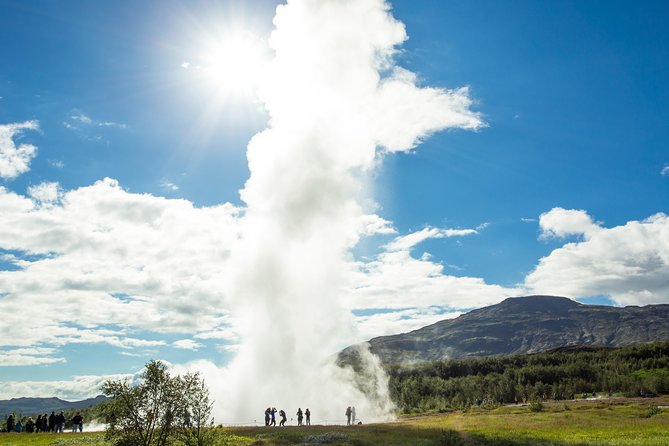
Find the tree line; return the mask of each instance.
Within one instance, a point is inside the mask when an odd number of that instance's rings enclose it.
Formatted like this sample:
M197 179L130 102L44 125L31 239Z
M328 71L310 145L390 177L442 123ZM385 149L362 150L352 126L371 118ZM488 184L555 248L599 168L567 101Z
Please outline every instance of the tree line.
M432 361L409 366L397 365L388 367L390 395L401 412L414 413L460 409L475 405L494 405L519 402L572 399L594 394L622 394L628 396L646 396L669 393L669 341L619 348L601 348L583 347L565 348L543 353L502 357L493 357Z

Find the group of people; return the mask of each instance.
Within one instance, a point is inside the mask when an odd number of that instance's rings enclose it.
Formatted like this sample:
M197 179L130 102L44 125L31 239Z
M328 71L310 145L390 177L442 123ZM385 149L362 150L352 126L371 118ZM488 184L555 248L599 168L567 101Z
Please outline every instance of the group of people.
M301 408L298 408L296 415L297 416L298 426L310 425L310 419L311 413L308 408L303 412ZM268 407L265 411L265 426L276 426L276 419L277 409L273 407L271 408ZM284 427L287 420L287 416L284 410L279 410L278 413L281 419L279 426Z
M31 433L48 432L63 433L66 422L66 418L62 410L58 415L53 410L50 416L46 414L38 415L36 420L29 416L24 425L20 419L16 420L14 415L10 413L6 423L6 432L22 432ZM83 416L78 412L70 421L72 432L83 432Z

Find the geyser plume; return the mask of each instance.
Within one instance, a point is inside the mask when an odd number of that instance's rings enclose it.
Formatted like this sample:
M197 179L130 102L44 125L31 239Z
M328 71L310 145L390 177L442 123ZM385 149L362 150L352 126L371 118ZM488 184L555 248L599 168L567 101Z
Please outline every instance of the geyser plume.
M251 175L240 194L247 207L241 223L241 235L227 266L226 295L241 338L238 354L225 372L224 388L216 395L222 419L260 420L266 406L283 407L291 418L298 407L311 409L313 421L343 422L346 407L353 404L364 421L387 418L391 409L385 381L377 361L366 353L369 381L365 395L353 385L352 372L334 366L334 354L354 338L351 334L355 329L352 313L340 304L351 285L348 281L352 248L360 236L369 197L367 176L377 163L379 153L410 150L430 132L453 127L475 129L483 125L478 115L471 111L467 88L448 90L416 87L415 75L392 64L396 47L407 38L403 24L392 18L389 5L380 0L296 0L277 8L270 45L276 54L265 75L259 94L270 116L268 128L253 138L247 149Z

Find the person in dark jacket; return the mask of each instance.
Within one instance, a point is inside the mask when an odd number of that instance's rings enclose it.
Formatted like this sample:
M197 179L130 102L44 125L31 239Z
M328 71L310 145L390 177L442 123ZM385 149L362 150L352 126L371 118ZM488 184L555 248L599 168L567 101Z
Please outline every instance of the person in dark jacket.
M308 426L310 426L310 417L311 413L309 409L307 407L304 413L305 415L305 424Z
M56 423L56 416L54 411L53 410L50 416L49 414L48 421L48 430L49 432L53 432L55 431Z
M25 432L29 433L33 433L35 430L35 423L31 416L29 417L26 423L25 428Z
M284 410L280 410L279 413L281 420L279 424L279 426L281 426L285 427L285 422L287 421L287 417L285 412Z
M71 421L72 425L72 432L76 432L77 430L82 433L83 429L83 418L78 411L74 417L73 417Z
M41 419L42 425L42 432L48 432L48 417L46 413L45 412L42 416L42 421Z
M7 430L7 432L11 432L14 431L15 425L15 419L13 414L10 414L7 420L6 426Z
M64 413L62 410L56 417L56 432L63 433L64 428L66 419L65 418Z

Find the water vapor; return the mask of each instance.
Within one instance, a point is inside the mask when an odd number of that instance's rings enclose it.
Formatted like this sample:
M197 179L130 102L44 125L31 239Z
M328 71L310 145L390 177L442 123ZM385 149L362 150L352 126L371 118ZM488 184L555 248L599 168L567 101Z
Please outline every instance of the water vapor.
M364 383L355 380L351 369L340 369L334 362L336 352L345 346L354 327L353 316L341 303L349 291L350 251L364 232L365 217L370 211L365 204L372 202L369 177L384 152L409 151L431 133L448 128L477 129L483 125L480 116L469 109L472 103L466 87L454 90L418 87L415 74L393 64L398 46L408 38L403 24L392 17L389 5L381 0L297 0L278 7L269 44L276 54L266 71L259 95L270 117L267 129L253 137L247 148L250 176L240 194L247 207L240 223L240 237L227 264L224 291L240 337L238 354L214 385L218 412L223 419L246 420L261 419L266 406L282 408L292 417L299 407L311 409L313 422L343 422L346 407L353 404L363 422L388 418L392 409L387 392L387 380L377 360L363 348L360 352L366 366Z

